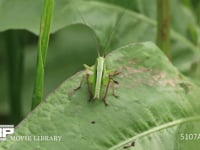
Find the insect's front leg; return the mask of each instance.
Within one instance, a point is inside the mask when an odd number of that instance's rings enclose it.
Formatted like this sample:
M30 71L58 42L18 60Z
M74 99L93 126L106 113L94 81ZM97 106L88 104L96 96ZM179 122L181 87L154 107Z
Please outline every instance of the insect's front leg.
M122 72L116 71L115 71L109 75L110 78L112 82L112 95L117 98L120 96L116 95L115 90L115 86L117 83L117 85L120 83L112 78L120 74Z
M120 74L122 72L118 71L113 72L115 73L110 74L111 78L112 78Z
M116 94L115 89L115 84L117 84L118 86L119 82L111 78L112 82L112 95L117 98L120 97Z

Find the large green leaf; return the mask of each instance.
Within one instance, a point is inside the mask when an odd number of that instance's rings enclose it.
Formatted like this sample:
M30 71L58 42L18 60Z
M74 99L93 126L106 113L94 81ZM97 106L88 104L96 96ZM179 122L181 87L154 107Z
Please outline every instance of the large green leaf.
M168 150L175 149L176 135L179 125L196 116L200 113L200 103L198 99L200 89L186 78L173 67L169 61L159 49L153 43L140 43L136 44L130 44L115 51L107 56L106 61L109 68L121 71L121 74L115 79L121 82L117 88L118 99L114 98L110 92L107 99L109 104L107 108L100 99L88 103L88 96L86 82L81 89L73 94L69 94L78 86L84 72L78 73L67 80L54 92L49 95L46 100L33 111L16 129L15 136L26 136L47 135L49 136L58 135L62 136L62 142L54 142L14 141L8 140L0 144L1 150L20 150L47 149L52 150L56 149L63 150L75 150L79 149L86 150L96 150L119 149L136 139L136 145L134 149L140 150L150 148Z
M118 0L110 0L110 4L96 1L82 1L80 4L78 0L57 0L56 2L54 22L52 32L56 33L55 37L50 44L50 49L47 60L47 68L46 85L45 94L50 91L68 75L70 75L74 72L79 69L81 64L87 62L91 62L91 55L87 60L86 56L92 53L90 49L82 48L82 44L76 44L80 41L78 36L74 38L77 39L72 42L65 42L74 37L67 34L71 34L74 35L74 32L64 32L70 28L66 27L73 24L80 23L89 25L92 31L95 32L100 41L101 45L104 46L116 22L117 18L124 10L124 8L129 8L120 20L116 31L111 40L110 49L111 50L131 42L146 41L154 41L155 37L155 29L156 25L155 20L156 15L155 8L155 0L134 0L136 1L128 0L124 1ZM194 18L188 10L175 0L171 0L172 12L172 27L176 32L172 32L172 48L173 56L172 61L183 72L190 70L192 64L193 64L199 60L199 54L197 46L184 36L186 36L186 31L189 24L194 24ZM0 19L3 20L0 25L0 31L4 31L8 29L25 29L38 35L42 5L42 0L0 0ZM34 73L31 69L35 63L34 58L36 48L31 46L25 48L29 50L27 53L27 62L26 66L31 67L27 69L27 79L24 83L24 110L25 114L29 111L32 88L32 82ZM1 97L2 101L0 110L4 113L7 106L2 102L8 98L6 98L5 88L1 88ZM79 57L75 67L73 66L75 63L68 57L72 58L72 55ZM90 47L91 44L93 47L95 42L86 44ZM195 76L199 75L199 69L196 70ZM74 49L73 44L76 47L80 46L79 50ZM195 64L193 68L198 68L198 65ZM93 57L96 50L94 48ZM81 56L85 56L84 61ZM86 38L81 36L80 38L84 39ZM4 78L0 79L5 82ZM70 44L70 48L66 47ZM107 0L103 2L108 2ZM83 20L84 17L85 23Z

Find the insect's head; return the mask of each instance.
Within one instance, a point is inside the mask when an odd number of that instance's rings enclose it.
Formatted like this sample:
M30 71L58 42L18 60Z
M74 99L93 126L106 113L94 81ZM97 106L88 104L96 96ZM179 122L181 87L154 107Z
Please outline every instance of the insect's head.
M99 63L104 62L105 58L102 56L101 56L97 58L97 62Z

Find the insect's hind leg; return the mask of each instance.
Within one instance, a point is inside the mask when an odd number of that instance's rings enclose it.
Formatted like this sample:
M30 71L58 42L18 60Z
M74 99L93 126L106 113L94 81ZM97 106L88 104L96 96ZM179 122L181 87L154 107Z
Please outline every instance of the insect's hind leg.
M92 90L91 86L89 82L89 74L86 75L87 83L88 90L89 96L89 100L87 101L91 101L93 97Z
M86 76L82 76L82 78L78 87L77 87L68 93L69 97L70 97L77 91L82 87L85 77Z
M119 84L118 81L114 80L113 77L121 73L119 72L115 72L114 74L110 74L109 77L109 78L106 88L105 93L103 97L103 100L106 107L108 104L106 100L107 97L110 84L112 81L112 95L117 98L119 97L119 96L115 94L115 89L114 84Z
M81 82L80 82L79 86L69 93L70 96L74 94L73 93L77 91L81 88L83 84L85 79L87 80L87 84L89 96L89 100L90 102L93 97L91 86L89 82L89 74L85 74L87 75L82 76Z
M105 93L103 97L103 100L106 107L108 104L106 100L108 93L109 88L111 80L111 79L110 75L109 78L106 88Z
M82 87L85 77L86 76L82 76L82 78L80 84L77 88L73 89L73 91L77 91L78 90Z

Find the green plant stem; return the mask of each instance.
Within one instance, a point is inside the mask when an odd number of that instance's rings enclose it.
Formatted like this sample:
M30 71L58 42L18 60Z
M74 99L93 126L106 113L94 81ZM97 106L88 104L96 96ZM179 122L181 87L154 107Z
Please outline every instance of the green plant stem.
M36 76L34 86L33 96L32 103L32 109L33 109L41 102L43 94L44 82L44 69L45 65L46 57L48 46L50 34L50 30L51 26L53 12L54 6L54 0L44 0L44 4L42 16L41 20L40 31L39 39L38 44L38 52L37 61L36 72Z
M20 39L21 35L19 32L21 31L9 31L5 32L6 45L7 61L8 69L9 89L10 104L11 112L11 119L14 124L16 124L20 121L22 117L21 106L22 83L23 75L23 62L24 58L23 53L23 48Z
M157 44L164 53L170 58L170 15L169 0L157 0Z

